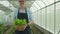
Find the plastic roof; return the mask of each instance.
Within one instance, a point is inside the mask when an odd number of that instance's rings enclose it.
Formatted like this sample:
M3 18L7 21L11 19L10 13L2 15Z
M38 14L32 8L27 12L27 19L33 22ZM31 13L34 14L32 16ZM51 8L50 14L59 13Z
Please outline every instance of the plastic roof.
M53 3L58 1L60 0L54 0L56 1L52 0L36 0L32 5L30 9L31 9L32 12L33 12L40 9ZM33 7L37 7L37 9L36 9ZM32 7L34 9L33 11L32 9Z
M54 3L54 0L35 0L33 4L31 3L32 4L30 8L31 11L33 12L40 9L53 3ZM12 10L15 8L14 5L7 0L5 1L0 1L0 5L1 4L6 7ZM58 1L60 0L55 0L55 2ZM30 3L30 2L29 1L29 3Z
M14 7L12 4L7 1L0 1L0 5L1 4L6 7L12 10Z

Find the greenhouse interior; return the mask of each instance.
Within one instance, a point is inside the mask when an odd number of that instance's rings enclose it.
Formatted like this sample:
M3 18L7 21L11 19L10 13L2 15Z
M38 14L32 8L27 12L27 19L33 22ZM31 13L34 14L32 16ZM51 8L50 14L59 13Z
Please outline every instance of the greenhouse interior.
M25 7L26 7L30 10L32 14L32 18L34 23L30 25L29 25L31 29L31 34L60 34L60 24L59 26L60 22L60 0L26 0ZM14 18L14 9L19 8L19 5L18 0L0 0L0 34L13 34L13 33L15 29L13 24Z

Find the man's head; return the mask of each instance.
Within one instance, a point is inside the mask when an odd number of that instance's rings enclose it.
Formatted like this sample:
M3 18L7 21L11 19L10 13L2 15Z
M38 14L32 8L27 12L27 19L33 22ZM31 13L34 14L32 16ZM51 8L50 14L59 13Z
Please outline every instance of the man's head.
M25 4L26 0L18 0L19 3L21 7L25 6Z

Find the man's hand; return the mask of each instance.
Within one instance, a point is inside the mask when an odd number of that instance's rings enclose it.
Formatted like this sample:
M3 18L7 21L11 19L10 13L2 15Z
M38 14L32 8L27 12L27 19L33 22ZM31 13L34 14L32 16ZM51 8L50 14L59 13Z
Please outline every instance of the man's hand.
M20 31L24 31L26 29L27 25L27 24L23 25L20 25L22 26L18 25L16 26L15 29Z
M22 25L22 31L24 31L26 29L27 25L26 23L26 25Z

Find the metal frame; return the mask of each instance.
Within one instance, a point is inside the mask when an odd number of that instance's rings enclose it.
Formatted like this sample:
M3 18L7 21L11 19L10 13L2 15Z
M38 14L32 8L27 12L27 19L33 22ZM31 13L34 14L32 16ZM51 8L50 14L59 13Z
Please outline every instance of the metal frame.
M60 1L55 2L55 0L54 0L54 3L51 4L47 6L44 7L38 10L37 10L38 11L43 9L46 8L45 10L47 12L47 7L51 6L51 5L54 5L54 34L55 34L55 29L56 27L55 26L56 26L56 3L59 3ZM47 17L46 17L46 23L47 23ZM47 16L47 13L44 14ZM34 13L37 11L33 12ZM47 26L47 25L46 26ZM46 27L47 28L47 27Z
M36 1L35 3L41 8L41 5L40 7Z
M46 3L42 0L41 0L45 6L46 6Z
M60 1L56 1L58 2L55 2L42 8L38 10L36 10L38 11L48 7L55 4L60 2ZM37 12L36 11L34 12L33 13Z
M33 6L37 9L38 9L34 4Z
M46 3L42 0L40 1L43 2L43 3L46 7ZM35 3L41 8L36 2ZM35 12L36 12L36 11L35 10Z
M55 25L56 27L56 4L54 4L54 34L55 34L55 30L56 32L55 28L56 29ZM54 1L55 3L55 0Z

